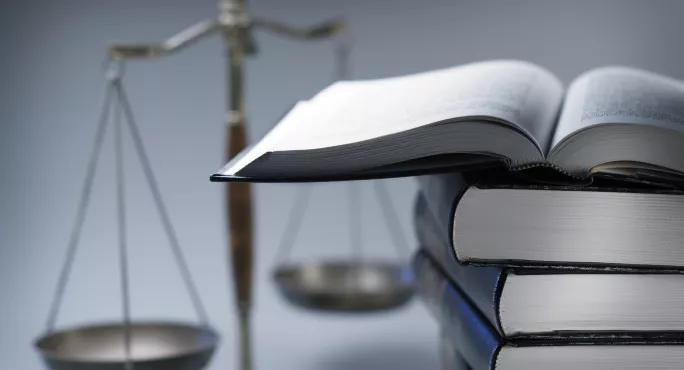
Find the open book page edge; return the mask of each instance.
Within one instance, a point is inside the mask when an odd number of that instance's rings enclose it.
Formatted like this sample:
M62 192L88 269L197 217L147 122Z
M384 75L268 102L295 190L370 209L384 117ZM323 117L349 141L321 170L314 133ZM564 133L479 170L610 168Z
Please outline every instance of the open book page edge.
M281 136L287 127L297 121L301 120L303 116L309 113L308 108L310 102L304 101L298 101L295 105L276 125L273 129L272 129L233 164L226 167L220 170L219 174L230 176L235 176L238 172L257 159L269 151Z

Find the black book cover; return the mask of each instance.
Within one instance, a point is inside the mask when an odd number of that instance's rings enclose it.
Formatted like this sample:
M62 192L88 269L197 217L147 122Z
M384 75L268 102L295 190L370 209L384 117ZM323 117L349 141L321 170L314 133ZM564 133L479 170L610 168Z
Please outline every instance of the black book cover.
M474 306L470 298L455 285L448 282L440 285L440 294L434 294L423 292L421 285L417 286L418 294L425 300L437 300L424 302L429 306L438 306L441 310L441 315L438 319L441 329L453 342L457 344L461 354L474 370L496 369L497 354L504 346L517 347L573 346L600 345L684 345L684 338L675 333L581 333L571 336L557 335L504 338L490 323L483 313ZM431 268L439 271L439 267L429 255L423 251L418 251L411 264L415 272L425 271Z
M417 237L423 252L429 257L448 284L453 284L463 291L465 296L482 314L497 331L501 336L505 336L500 315L500 300L507 277L510 273L521 275L559 274L595 274L600 273L623 274L664 273L664 270L645 271L592 269L584 267L558 269L554 268L502 267L465 265L458 262L454 251L445 239L444 234L438 227L439 224L429 208L428 203L422 194L417 195L414 208L414 224ZM662 339L675 339L684 338L684 333L678 332L628 332L586 333L557 331L552 333L532 333L512 336L508 338L537 338L541 339L568 338L575 338L589 335L597 338L602 337L609 339L617 336L639 338ZM679 275L682 271L673 271Z
M552 270L562 273L567 272L576 273L580 271L612 273L618 272L627 273L684 273L684 266L622 265L614 265L602 263L575 263L515 260L460 260L454 251L453 242L454 219L460 200L469 187L474 186L484 189L531 189L569 191L619 192L628 193L657 193L679 195L684 196L684 192L680 190L667 189L651 184L627 184L623 182L603 178L597 187L560 186L538 185L507 178L505 182L497 182L498 177L476 175L465 173L453 172L449 173L425 175L418 178L420 186L420 192L425 199L428 209L435 219L442 239L449 247L450 253L461 265L506 267L516 269L522 269L523 273L534 269Z
M460 352L457 345L453 343L446 333L442 333L440 337L440 365L442 370L471 370L470 366Z
M460 352L473 369L492 369L498 349L503 344L503 340L477 309L473 307L462 293L449 284L442 284L440 294L434 295L424 294L418 285L418 292L428 306L437 306L441 308L441 315L438 319L443 331L452 342L458 344ZM431 260L424 253L420 252L415 255L413 262L413 267L416 272L426 270L430 268L436 268ZM428 302L427 299L437 299L437 302Z
M367 169L352 173L324 173L283 177L273 176L256 177L242 176L238 174L230 175L223 173L236 165L239 161L253 146L249 146L215 173L210 176L210 182L238 182L261 183L290 183L313 182L330 182L383 179L388 178L410 177L423 175L459 172L495 173L499 176L510 176L501 160L486 156L473 154L448 156L437 156L421 158L416 160Z
M423 249L435 262L440 271L448 277L450 281L459 285L480 311L496 329L499 333L503 333L499 313L499 299L506 274L503 269L494 267L486 267L462 266L457 262L453 251L443 238L443 233L437 229L437 223L430 210L424 197L419 194L416 200L414 210L414 222L419 244Z

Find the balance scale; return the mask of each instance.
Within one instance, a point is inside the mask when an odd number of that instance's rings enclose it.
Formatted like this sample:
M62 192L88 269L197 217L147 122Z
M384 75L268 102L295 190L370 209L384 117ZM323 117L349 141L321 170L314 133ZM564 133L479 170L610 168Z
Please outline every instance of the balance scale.
M246 56L256 54L257 50L251 31L258 28L301 40L318 40L341 36L346 28L344 22L335 20L307 29L299 29L272 20L249 17L245 0L219 0L219 18L202 21L180 32L162 43L111 45L108 50L107 91L87 168L73 229L49 314L45 331L34 343L49 368L58 370L129 369L159 369L196 370L205 367L219 342L219 335L209 321L164 202L123 84L125 61L129 59L151 59L172 54L209 35L221 34L227 46L229 85L227 127L226 160L230 160L247 145L244 95L243 64ZM282 295L292 304L305 309L357 313L394 309L407 303L413 295L413 279L408 263L372 262L361 259L359 184L349 182L350 232L358 256L349 260L291 263L284 262L295 242L313 185L301 185L279 247L277 263L273 278ZM113 126L113 137L116 163L118 239L122 310L122 322L98 323L58 330L55 325L74 259L78 249L80 234L86 215L101 148L109 126ZM123 132L127 128L133 143L172 251L198 318L198 323L158 322L140 322L131 320L127 252L125 178L122 147ZM228 184L226 194L234 288L240 324L240 369L252 370L250 327L250 315L252 303L253 225L251 188L249 183ZM409 249L383 182L374 180L374 188L394 244L408 258ZM338 80L347 77L348 44L339 41L336 56Z

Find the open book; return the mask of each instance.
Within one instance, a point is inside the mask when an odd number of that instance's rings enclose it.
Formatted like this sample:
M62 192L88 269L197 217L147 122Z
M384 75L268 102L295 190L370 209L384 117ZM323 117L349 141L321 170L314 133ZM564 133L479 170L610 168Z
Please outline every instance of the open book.
M363 81L345 81L334 83L309 100L298 103L261 141L250 147L212 176L212 181L308 181L389 177L428 172L441 169L459 170L489 166L501 166L529 177L552 175L565 181L589 182L597 174L629 179L650 179L679 182L684 174L684 82L644 71L625 67L605 67L589 71L575 79L566 91L560 81L548 71L528 62L502 60L476 63L406 76Z

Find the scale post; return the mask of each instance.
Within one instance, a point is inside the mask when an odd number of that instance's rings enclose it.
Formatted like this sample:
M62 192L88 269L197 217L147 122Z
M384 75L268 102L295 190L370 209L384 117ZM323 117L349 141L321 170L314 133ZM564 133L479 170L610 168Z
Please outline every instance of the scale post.
M180 51L206 37L220 33L226 46L227 59L226 74L227 78L226 147L225 161L230 160L247 146L248 142L246 114L245 109L244 62L247 56L258 54L258 48L252 36L253 29L262 29L280 35L300 40L317 40L328 39L344 32L346 28L346 22L341 19L330 20L307 28L298 28L275 20L250 16L246 0L218 0L218 17L201 21L183 30L162 42L156 43L128 44L114 44L109 46L108 53L111 59L152 59L173 54ZM226 184L226 209L228 221L230 263L232 267L235 299L239 317L241 352L240 366L242 370L252 370L251 356L250 317L252 302L254 240L253 229L253 210L251 186L249 183Z

